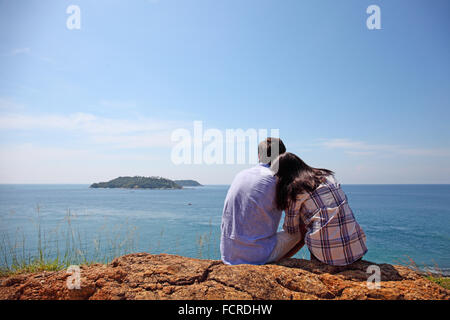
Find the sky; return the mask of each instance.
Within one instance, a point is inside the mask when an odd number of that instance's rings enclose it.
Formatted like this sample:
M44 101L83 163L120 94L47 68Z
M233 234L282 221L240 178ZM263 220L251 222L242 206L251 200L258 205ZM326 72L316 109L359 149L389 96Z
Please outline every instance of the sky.
M254 164L174 163L172 155L176 142L171 138L174 130L181 129L194 134L194 121L201 121L204 130L215 130L225 135L226 130L266 130L277 129L288 150L298 155L311 166L332 169L343 184L450 183L450 18L450 2L446 0L424 1L336 0L133 0L0 0L0 183L92 183L126 175L161 176L173 179L195 179L204 184L229 184L237 172ZM366 22L370 15L366 11L370 5L380 6L381 29L368 30ZM75 4L80 10L79 29L67 28L75 13L66 9ZM247 153L258 151L249 147Z

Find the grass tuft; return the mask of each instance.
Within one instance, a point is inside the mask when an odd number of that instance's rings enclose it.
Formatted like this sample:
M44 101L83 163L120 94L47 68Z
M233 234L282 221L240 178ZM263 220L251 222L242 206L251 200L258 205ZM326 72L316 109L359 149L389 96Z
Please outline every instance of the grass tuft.
M71 265L86 265L97 263L107 263L119 256L134 252L136 245L136 227L129 225L127 219L124 224L114 225L113 230L108 230L105 224L94 237L87 239L86 233L82 235L76 226L76 216L69 210L55 229L48 230L44 228L40 207L36 206L37 215L35 221L37 241L35 247L28 248L25 233L19 229L13 234L2 234L0 238L0 277L22 273L31 273L45 271L56 271L68 268ZM94 246L88 246L86 241L93 241Z

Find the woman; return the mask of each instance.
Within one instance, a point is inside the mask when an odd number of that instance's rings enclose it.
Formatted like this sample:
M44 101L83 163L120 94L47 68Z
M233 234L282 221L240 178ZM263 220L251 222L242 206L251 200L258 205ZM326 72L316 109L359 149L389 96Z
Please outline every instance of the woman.
M328 265L342 266L350 264L360 259L367 251L365 234L357 222L348 204L346 195L334 178L334 174L331 170L312 168L298 157L291 153L286 153L279 156L271 166L277 178L276 195L276 204L279 210L284 210L286 214L283 229L290 234L300 233L300 238L304 236L306 244L310 251L312 260L316 259ZM306 234L301 231L306 229ZM296 252L290 251L290 255Z

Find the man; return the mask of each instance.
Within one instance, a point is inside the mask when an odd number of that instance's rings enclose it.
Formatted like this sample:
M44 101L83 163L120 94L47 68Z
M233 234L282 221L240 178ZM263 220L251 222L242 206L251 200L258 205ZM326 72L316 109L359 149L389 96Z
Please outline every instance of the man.
M232 265L239 264L254 264L259 265L276 261L294 254L300 249L303 243L299 234L291 235L285 231L277 232L282 213L275 205L275 197L276 179L270 165L277 156L287 151L281 139L275 138L268 138L259 144L258 151L259 165L242 171L234 179L228 191L224 205L221 229L221 258L224 263Z

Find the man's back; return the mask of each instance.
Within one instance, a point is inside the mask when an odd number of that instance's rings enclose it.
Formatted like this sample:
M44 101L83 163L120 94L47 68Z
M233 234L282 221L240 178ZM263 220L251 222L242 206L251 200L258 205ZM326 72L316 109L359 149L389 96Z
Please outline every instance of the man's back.
M281 211L277 210L274 204L276 180L267 165L259 165L252 168L240 172L235 178L228 191L224 206L222 219L221 252L223 262L227 264L265 264L272 251L276 242L275 236L281 216Z

